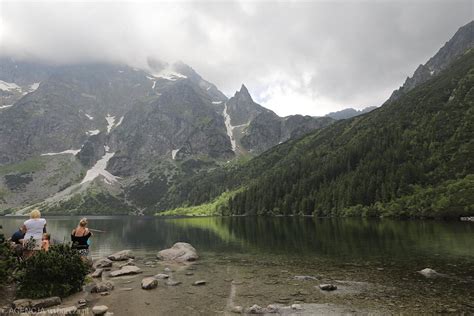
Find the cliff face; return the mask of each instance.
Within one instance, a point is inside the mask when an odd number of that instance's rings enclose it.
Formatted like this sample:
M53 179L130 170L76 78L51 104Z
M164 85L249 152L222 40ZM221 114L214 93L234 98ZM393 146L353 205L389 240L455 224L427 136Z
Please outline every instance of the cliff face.
M445 69L450 64L459 57L474 47L474 20L459 29L455 34L433 57L429 59L427 63L423 65L419 65L412 77L408 77L403 85L398 89L394 91L387 102L390 102L396 100L401 96L410 91L417 86L425 82Z

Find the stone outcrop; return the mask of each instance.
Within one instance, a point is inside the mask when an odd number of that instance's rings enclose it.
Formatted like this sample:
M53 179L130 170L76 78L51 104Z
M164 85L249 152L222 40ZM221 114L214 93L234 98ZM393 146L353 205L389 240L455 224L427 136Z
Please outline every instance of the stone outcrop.
M160 251L157 255L158 259L167 261L184 262L188 262L197 260L199 258L196 250L193 246L188 243L179 242L174 244L171 248Z

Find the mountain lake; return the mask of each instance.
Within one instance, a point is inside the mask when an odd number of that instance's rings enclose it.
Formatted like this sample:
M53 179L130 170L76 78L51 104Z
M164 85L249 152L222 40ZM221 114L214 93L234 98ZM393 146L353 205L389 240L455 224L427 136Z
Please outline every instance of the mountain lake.
M371 219L321 219L305 217L215 217L179 218L113 216L89 216L89 228L102 231L94 233L91 242L91 257L95 260L125 249L133 250L136 265L144 272L136 275L113 278L115 288L105 297L85 291L64 299L65 306L77 303L77 299L86 298L91 305L104 304L116 315L160 314L164 315L227 314L241 306L244 310L256 304L264 308L273 303L281 314L402 313L406 314L429 313L474 313L474 222ZM156 253L180 241L191 243L196 249L200 258L195 263L183 265L167 263L157 260ZM69 241L69 235L81 217L59 216L47 217L47 227L54 241ZM143 277L164 273L165 268L173 280L182 282L174 286L165 285L160 279L157 289L143 291L139 286ZM1 217L0 222L6 237L10 236L26 218L22 217ZM433 277L427 277L418 272L426 268L435 269L438 273ZM322 291L319 284L332 284L338 287L333 291ZM206 280L206 285L192 286L196 280Z

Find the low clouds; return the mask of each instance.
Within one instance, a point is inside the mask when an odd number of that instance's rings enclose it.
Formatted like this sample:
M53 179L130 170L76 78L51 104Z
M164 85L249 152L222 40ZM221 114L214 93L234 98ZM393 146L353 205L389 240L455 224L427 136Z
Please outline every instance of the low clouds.
M18 58L42 60L55 63L74 63L86 61L103 61L127 63L132 66L144 67L149 56L170 62L181 60L195 68L199 73L229 95L245 83L257 101L283 115L296 113L320 115L349 106L357 108L381 104L418 66L430 57L463 25L473 19L472 1L346 1L326 2L286 1L256 1L232 2L228 1L142 2L64 2L28 3L20 1L0 2L0 53Z

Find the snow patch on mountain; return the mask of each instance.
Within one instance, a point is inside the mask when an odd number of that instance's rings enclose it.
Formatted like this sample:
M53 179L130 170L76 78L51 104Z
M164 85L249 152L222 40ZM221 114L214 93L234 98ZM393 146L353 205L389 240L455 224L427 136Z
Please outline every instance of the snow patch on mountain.
M94 118L94 117L86 113L85 115L89 120L93 120Z
M14 83L11 83L0 80L0 90L7 91L20 90L20 91L22 90L21 87Z
M8 108L13 106L13 104L8 104L10 105L4 105L0 106L0 109L3 109Z
M174 149L174 151L173 149L171 153L172 155L172 159L175 160L176 156L176 155L179 151L179 149Z
M69 149L71 150L66 150L61 152L53 153L45 153L40 155L43 156L49 156L65 154L70 154L75 155L79 153L80 151L80 149L77 150L73 149Z
M33 91L37 90L40 84L40 82L36 82L36 83L31 84L29 90L29 92L33 92Z
M98 129L94 130L91 130L86 132L87 135L89 136L96 135L100 133L100 130L96 130Z
M111 129L114 127L115 121L115 116L110 116L112 115L108 114L107 115L105 118L107 122L107 133L110 133Z
M117 126L121 125L122 122L124 118L124 116L123 116L119 119L118 123L113 127L119 127Z
M223 115L225 119L225 124L227 132L228 137L229 136L232 148L232 149L235 153L236 147L236 142L233 133L233 127L231 124L231 120L230 116L227 112L227 104L226 102L224 107L223 114Z
M113 182L117 182L117 177L113 175L109 172L105 170L107 166L109 160L113 157L115 153L112 153L106 152L102 158L96 162L96 164L87 171L86 175L80 184L84 184L84 183L92 181L100 175L101 175L107 180L106 183L110 184ZM105 150L107 151L110 149L106 146L104 146Z
M212 101L212 104L219 105L217 104L222 104L222 101Z
M171 81L175 81L179 79L184 79L188 77L180 73L170 69L165 69L156 74L153 74L154 77L159 78L165 79Z

